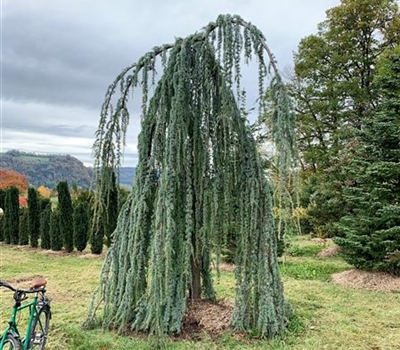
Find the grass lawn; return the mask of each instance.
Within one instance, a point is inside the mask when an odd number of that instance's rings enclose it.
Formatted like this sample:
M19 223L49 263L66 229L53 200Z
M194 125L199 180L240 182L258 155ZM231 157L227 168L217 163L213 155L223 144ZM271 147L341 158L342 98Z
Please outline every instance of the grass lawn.
M169 341L166 348L175 350L214 349L302 349L306 350L339 349L381 350L400 349L400 293L387 293L357 289L348 289L332 284L329 279L332 273L344 271L351 268L338 257L319 259L316 255L324 246L313 242L304 237L294 239L289 255L284 258L281 267L286 296L295 310L295 315L286 334L269 342L236 337L228 332L216 341L205 335L200 341ZM90 331L82 330L81 326L87 314L89 300L98 283L99 273L102 263L102 257L83 258L79 253L65 254L15 246L0 245L0 278L12 284L26 287L29 281L35 276L42 275L48 279L48 294L52 300L53 319L51 321L49 339L47 349L64 350L151 349L149 343L144 339L138 339L121 336L98 329ZM234 295L234 280L232 272L223 272L215 284L219 297L232 299ZM12 304L12 294L3 288L0 292L0 313L1 329L5 329Z

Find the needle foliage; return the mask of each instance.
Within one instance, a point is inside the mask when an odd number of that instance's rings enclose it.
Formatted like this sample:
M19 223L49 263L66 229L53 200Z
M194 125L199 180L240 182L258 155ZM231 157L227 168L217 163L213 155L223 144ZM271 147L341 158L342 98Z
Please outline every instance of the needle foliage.
M280 153L284 154L284 145L292 145L292 133L287 131L292 122L285 92L272 55L261 32L254 26L237 16L221 15L201 31L185 38L178 38L174 43L156 47L120 73L108 90L102 110L94 148L97 190L94 205L93 235L101 227L107 205L104 194L112 188L108 168L116 169L120 164L129 121L128 102L129 91L140 90L142 95L141 131L138 143L139 160L131 193L121 211L103 267L99 290L94 299L89 318L94 320L98 299L103 305L102 325L123 332L129 328L157 335L180 333L188 299L204 298L216 301L211 272L212 259L218 264L221 250L226 243L228 235L236 237L236 293L232 324L235 329L256 331L260 336L268 338L279 334L285 329L290 310L284 299L282 285L278 270L270 185L262 168L254 139L248 127L243 109L245 93L241 83L241 64L255 57L258 63L259 114L263 112L265 78L272 71L270 87L275 93L276 114L274 131L281 136L276 139ZM156 79L155 71L159 65L163 74ZM116 100L113 95L120 87L120 97ZM282 175L288 169L282 166Z

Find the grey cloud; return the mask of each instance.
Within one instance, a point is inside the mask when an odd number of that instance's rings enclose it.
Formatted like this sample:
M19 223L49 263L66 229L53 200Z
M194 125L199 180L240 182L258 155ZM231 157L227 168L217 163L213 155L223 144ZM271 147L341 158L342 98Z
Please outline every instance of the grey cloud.
M121 55L116 57L114 47L103 47L100 41L96 40L81 28L49 19L43 19L39 27L33 18L8 17L3 24L4 29L3 36L3 90L4 96L22 99L31 99L64 104L71 103L92 106L101 106L106 89L116 74L124 67Z
M278 2L268 2L264 0L190 0L176 0L172 2L149 0L142 2L127 0L68 0L2 0L3 19L1 36L3 41L2 64L3 107L2 111L3 127L3 149L18 145L28 151L54 150L54 152L75 154L88 163L99 118L99 112L108 86L122 69L135 61L154 46L173 42L176 37L182 37L199 30L222 13L238 14L260 28L266 36L269 46L275 54L281 69L292 63L292 54L301 38L316 31L317 23L323 20L325 10L338 4L340 0L282 0ZM125 157L126 162L137 162L136 141L140 127L137 113L140 103L132 103L130 132ZM248 76L243 80L250 89L258 86ZM249 103L254 103L249 92Z
M94 129L86 125L78 125L74 126L68 125L45 125L38 123L26 123L19 121L15 123L7 123L6 127L3 127L3 131L5 134L10 130L17 130L20 132L26 132L40 134L57 135L57 137L86 137L90 134L94 135Z

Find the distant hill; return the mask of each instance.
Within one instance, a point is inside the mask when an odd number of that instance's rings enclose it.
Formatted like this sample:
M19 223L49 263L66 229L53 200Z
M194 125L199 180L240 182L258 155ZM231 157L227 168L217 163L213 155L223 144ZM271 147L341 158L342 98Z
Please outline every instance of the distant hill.
M131 167L121 167L119 170L119 181L120 185L125 186L130 188L132 186L134 177L135 177L135 169L137 168Z
M43 185L51 189L55 188L60 181L67 181L69 186L76 185L79 187L88 188L92 185L93 169L89 167L85 167L83 163L76 158L69 155L28 153L16 150L12 150L5 153L0 153L0 168L15 171L25 175L30 185L37 186ZM121 167L119 170L120 185L130 188L132 184L135 173L135 167Z
M43 154L30 153L13 150L0 154L0 166L2 169L13 170L25 175L30 185L38 186L42 185L54 189L60 181L67 181L70 186L75 185L86 188L90 187L93 173L92 169L85 167L81 161L69 155Z

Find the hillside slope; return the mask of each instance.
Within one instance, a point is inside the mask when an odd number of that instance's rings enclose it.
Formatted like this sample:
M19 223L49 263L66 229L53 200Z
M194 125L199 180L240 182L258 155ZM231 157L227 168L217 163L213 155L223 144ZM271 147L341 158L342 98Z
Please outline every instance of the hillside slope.
M75 185L79 187L88 188L92 185L93 168L87 167L78 159L69 155L49 154L42 154L22 152L17 150L12 150L5 153L0 153L0 168L3 169L16 171L26 176L30 185L37 186L43 185L49 188L54 189L60 181L67 181L70 187ZM131 188L135 174L135 167L121 167L119 170L119 182L121 186Z
M55 188L60 181L67 181L70 186L74 185L86 188L90 187L92 179L92 169L85 167L81 161L69 155L46 154L46 155L41 154L29 153L13 150L0 154L0 167L4 169L16 171L27 176L28 183L35 186L43 185L50 188Z

